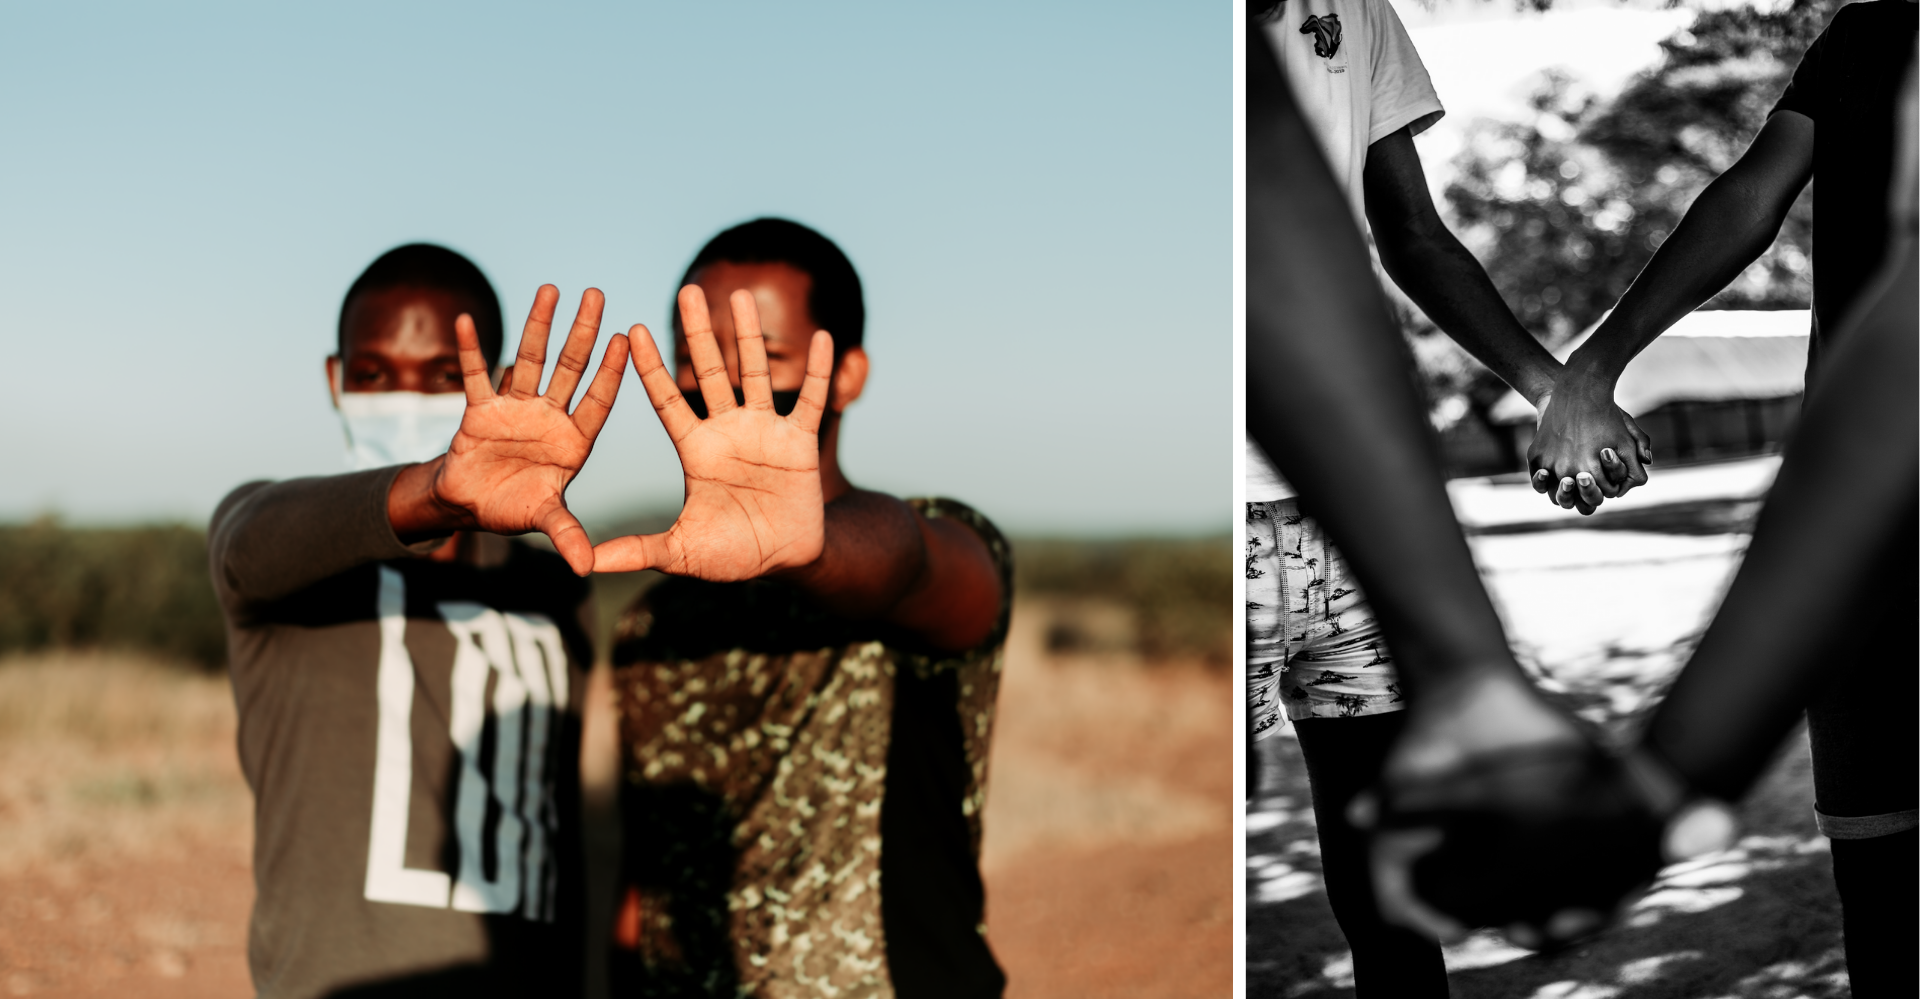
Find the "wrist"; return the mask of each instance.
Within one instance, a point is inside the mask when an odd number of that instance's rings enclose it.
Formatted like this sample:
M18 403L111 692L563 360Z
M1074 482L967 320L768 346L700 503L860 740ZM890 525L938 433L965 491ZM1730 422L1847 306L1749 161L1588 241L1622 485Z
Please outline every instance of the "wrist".
M1537 410L1543 409L1553 393L1557 384L1559 371L1544 373L1528 382L1524 387L1516 388L1520 395Z
M387 509L389 522L396 535L408 543L451 534L474 525L468 511L441 498L437 488L445 460L444 454L430 461L404 467L395 477L389 490Z
M1612 333L1604 323L1587 341L1569 355L1563 366L1562 381L1572 381L1605 388L1610 395L1631 355L1616 357L1608 348L1623 337Z

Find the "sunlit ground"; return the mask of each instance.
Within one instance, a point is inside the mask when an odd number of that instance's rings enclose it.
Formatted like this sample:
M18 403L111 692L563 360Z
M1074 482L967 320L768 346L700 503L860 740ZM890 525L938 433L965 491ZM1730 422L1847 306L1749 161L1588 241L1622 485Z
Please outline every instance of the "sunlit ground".
M1733 850L1670 868L1614 929L1578 950L1546 959L1509 946L1490 933L1447 950L1452 993L1458 999L1792 999L1848 996L1828 847L1812 823L1810 774L1804 735L1797 733L1763 782L1743 805L1743 838ZM1680 667L1723 592L1745 546L1746 536L1557 530L1475 538L1473 548L1523 661L1569 708L1616 731L1630 728ZM1248 816L1249 996L1351 996L1351 958L1324 898L1306 782L1296 742L1284 736L1261 744L1264 785Z
M1015 614L991 764L983 868L988 888L988 935L1010 978L1009 999L1094 995L1119 999L1179 999L1230 995L1232 932L1232 693L1227 670L1195 662L1147 661L1127 653L1057 654L1044 647L1050 608L1044 601L1023 603ZM245 962L246 921L251 898L251 801L235 759L233 697L224 676L189 671L130 654L55 653L0 657L0 996L219 999L252 995Z

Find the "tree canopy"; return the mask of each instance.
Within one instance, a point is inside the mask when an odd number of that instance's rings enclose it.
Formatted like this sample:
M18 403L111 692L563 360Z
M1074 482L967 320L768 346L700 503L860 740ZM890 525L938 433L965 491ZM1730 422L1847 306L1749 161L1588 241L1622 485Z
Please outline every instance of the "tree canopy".
M1739 157L1761 126L1804 52L1841 4L1838 0L1795 0L1778 9L1746 6L1700 11L1692 25L1661 42L1662 57L1610 99L1602 99L1562 72L1546 69L1530 99L1528 117L1514 121L1480 121L1471 126L1443 197L1450 224L1482 263L1519 321L1552 347L1595 322L1621 296L1703 187ZM1775 244L1706 308L1802 308L1811 302L1811 185L1796 203ZM1443 411L1480 410L1503 390L1494 377L1455 349L1422 342L1434 328L1409 303L1401 303L1439 423L1448 422Z

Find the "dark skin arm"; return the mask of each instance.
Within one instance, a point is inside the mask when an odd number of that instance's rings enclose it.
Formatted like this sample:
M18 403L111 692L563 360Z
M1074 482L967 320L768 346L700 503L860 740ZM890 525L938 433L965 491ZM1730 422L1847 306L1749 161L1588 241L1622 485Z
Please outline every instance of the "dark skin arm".
M1382 263L1392 280L1447 334L1537 408L1545 406L1562 366L1512 315L1480 264L1445 225L1434 206L1410 131L1403 128L1371 144L1363 174L1368 218ZM1589 514L1602 501L1598 482L1577 477L1562 485L1556 498ZM1615 416L1638 432L1630 417L1616 409Z
M1850 632L1886 613L1911 615L1912 605L1895 606L1903 587L1886 588L1883 572L1912 572L1915 516L1920 515L1920 399L1916 399L1916 324L1920 324L1920 263L1909 244L1900 254L1898 279L1861 324L1840 337L1785 458L1740 572L1697 651L1653 716L1635 757L1622 764L1598 755L1557 767L1492 774L1483 786L1438 787L1423 803L1433 824L1447 831L1446 854L1436 855L1439 884L1408 877L1419 851L1381 852L1397 833L1376 840L1376 863L1399 869L1385 884L1414 883L1422 897L1383 898L1383 911L1444 934L1461 928L1434 910L1471 913L1469 922L1507 926L1510 938L1527 946L1570 940L1598 928L1623 899L1652 880L1662 864L1728 845L1732 831L1726 821L1665 826L1694 797L1736 801L1752 787L1814 694L1851 664L1833 659ZM1874 666L1913 670L1908 662Z
M1550 392L1561 365L1513 316L1482 267L1446 226L1433 204L1422 165L1409 129L1403 128L1371 144L1363 172L1367 216L1382 263L1391 279L1447 334L1531 403Z
M1248 429L1342 546L1378 613L1411 706L1407 731L1387 764L1387 779L1413 780L1449 770L1479 755L1519 745L1579 741L1573 726L1538 699L1513 658L1452 510L1426 418L1410 379L1410 360L1373 278L1359 233L1284 84L1262 32L1249 32L1247 259ZM1444 730L1438 723L1457 717L1470 724ZM1390 483L1380 481L1382 468L1394 470Z
M1873 606L1874 565L1885 557L1912 562L1911 534L1920 469L1920 410L1916 405L1916 330L1920 327L1920 267L1910 237L1893 259L1898 262L1885 291L1823 360L1823 369L1790 445L1736 579L1697 651L1654 716L1644 741L1697 791L1727 800L1738 800L1758 777L1817 689L1835 670L1831 655L1823 655L1857 619L1857 608Z
M1585 474L1601 482L1604 495L1615 495L1621 484L1646 482L1644 436L1623 423L1613 401L1617 381L1628 362L1664 331L1720 291L1772 244L1793 202L1812 175L1814 122L1798 112L1783 111L1773 114L1741 159L1705 188L1602 325L1568 360L1552 391L1528 456L1536 490L1544 492L1563 478ZM1602 450L1618 458L1609 462Z
M1474 887L1470 904L1504 906L1518 919L1521 892L1489 894L1488 879L1516 866L1542 873L1526 890L1603 911L1652 878L1661 863L1725 845L1732 829L1710 822L1687 833L1689 797L1737 801L1751 788L1811 698L1853 664L1833 658L1850 633L1888 613L1903 621L1912 615L1910 591L1885 585L1888 573L1912 574L1915 517L1920 515L1920 393L1914 377L1920 362L1920 254L1916 254L1914 78L1910 70L1905 86L1888 265L1835 334L1735 582L1696 651L1651 719L1634 758L1621 768L1591 767L1532 782L1546 808L1515 807L1516 798L1486 801L1491 814L1477 824L1476 835L1508 845L1491 856L1452 864ZM1584 803L1638 798L1652 818L1679 817L1673 826L1624 823ZM1572 936L1584 931L1570 923L1557 935L1550 922L1543 936ZM1865 668L1914 669L1910 662L1866 664ZM1482 805L1463 797L1454 803L1464 815ZM1585 850L1569 849L1569 840L1584 840Z
M666 534L616 538L593 549L600 571L629 571L646 568L719 582L772 576L792 580L837 614L897 623L943 651L970 648L986 638L998 620L1002 587L984 542L961 524L926 520L897 498L853 489L840 477L823 475L819 435L834 366L830 335L814 333L799 402L786 418L773 412L768 363L754 295L738 290L729 298L744 404L735 403L728 365L718 344L702 289L689 284L678 300L693 367L709 413L705 421L694 415L647 333L635 327L633 362L682 462L688 492L681 514Z
M779 575L806 589L825 610L854 619L882 619L908 630L936 648L949 652L972 648L987 639L998 621L1002 600L1000 575L983 540L958 521L925 518L903 501L885 494L853 489L827 504L826 540L819 560Z

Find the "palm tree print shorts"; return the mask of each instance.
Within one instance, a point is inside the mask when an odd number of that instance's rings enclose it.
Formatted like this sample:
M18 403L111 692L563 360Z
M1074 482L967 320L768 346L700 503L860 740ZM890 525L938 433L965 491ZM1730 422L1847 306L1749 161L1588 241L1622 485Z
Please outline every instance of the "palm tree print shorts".
M1257 740L1280 730L1282 714L1292 719L1362 716L1400 710L1405 706L1398 687L1398 679L1370 606L1320 525L1300 513L1297 499L1247 504L1246 597L1250 726Z

